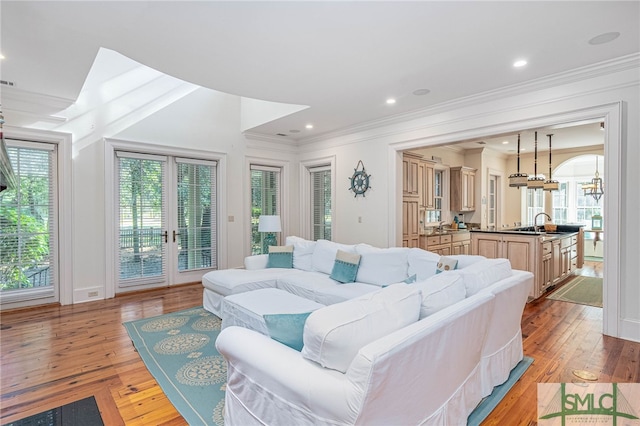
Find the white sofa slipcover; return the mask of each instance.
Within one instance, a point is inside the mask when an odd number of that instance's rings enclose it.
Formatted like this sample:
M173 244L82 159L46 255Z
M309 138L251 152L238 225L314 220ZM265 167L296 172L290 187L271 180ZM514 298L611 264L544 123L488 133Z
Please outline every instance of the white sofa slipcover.
M326 305L342 302L377 290L382 286L393 284L416 274L418 281L434 276L439 255L417 248L378 248L365 244L346 245L325 240L310 241L294 236L288 236L284 244L294 246L293 259L294 269L266 268L269 255L256 255L245 258L245 269L232 269L207 272L203 277L203 305L205 309L221 317L221 299L226 296L256 289L275 287ZM341 250L361 254L361 259L355 283L341 284L330 278L331 270L337 251ZM449 256L458 260L458 268L466 268L486 258L480 256L459 255Z
M228 362L228 376L225 405L225 424L232 425L412 425L416 424L451 425L465 424L468 415L482 398L482 387L479 367L487 329L494 309L495 297L492 293L482 293L463 300L424 319L408 325L361 347L345 373L325 368L305 358L302 354L259 333L239 327L229 327L222 331L216 341L216 347Z
M385 252L396 259L369 263L373 267L387 267L377 284L363 283L337 284L325 272L313 271L313 251L318 244L290 236L286 242L294 242L294 266L296 262L296 244L304 244L305 250L298 250L297 264L306 269L279 270L283 273L266 270L267 256L253 256L245 259L246 272L260 282L260 271L270 275L269 285L325 305L348 303L353 299L375 299L375 294L390 290L383 283L394 277L409 275L415 274L419 280L413 284L395 284L421 292L419 320L393 330L360 348L351 362L341 366L345 373L324 367L311 357L296 351L263 335L240 327L228 327L220 333L216 346L228 363L228 375L225 422L230 425L273 424L283 425L326 424L465 424L468 415L479 401L507 379L510 371L523 358L520 320L533 280L533 273L512 270L507 259L486 259L481 256L457 256L459 269L435 275L438 255L419 249L377 249L358 244L351 249L364 254ZM232 293L252 285L248 277L237 286L230 284L222 288ZM320 316L322 311L333 307L323 307L311 314ZM325 251L332 244L323 243ZM213 291L205 285L205 293Z

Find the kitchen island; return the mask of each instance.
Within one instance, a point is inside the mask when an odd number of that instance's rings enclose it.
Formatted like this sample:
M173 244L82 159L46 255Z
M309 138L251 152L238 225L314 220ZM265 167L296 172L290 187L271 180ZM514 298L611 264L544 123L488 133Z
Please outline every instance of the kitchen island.
M471 254L481 255L490 258L507 258L511 263L512 269L531 271L534 275L534 285L530 293L530 300L536 299L540 297L551 288L561 283L573 274L575 270L583 266L584 258L584 233L582 225L558 225L554 232L539 231L533 227L502 229L471 229Z

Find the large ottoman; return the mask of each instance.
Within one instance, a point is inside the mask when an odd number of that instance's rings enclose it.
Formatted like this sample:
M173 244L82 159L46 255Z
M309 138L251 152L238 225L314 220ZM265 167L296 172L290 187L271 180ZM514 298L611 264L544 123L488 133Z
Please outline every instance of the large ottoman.
M239 326L257 331L268 336L270 336L262 315L271 314L298 313L310 312L325 306L316 302L300 297L285 291L273 288L265 288L236 294L225 297L222 301L222 329L231 326Z
M276 288L276 283L278 278L286 275L301 272L295 269L270 268L266 269L251 270L243 269L228 269L211 271L203 275L202 281L203 287L203 305L205 309L222 318L221 305L224 297L235 294L265 288Z

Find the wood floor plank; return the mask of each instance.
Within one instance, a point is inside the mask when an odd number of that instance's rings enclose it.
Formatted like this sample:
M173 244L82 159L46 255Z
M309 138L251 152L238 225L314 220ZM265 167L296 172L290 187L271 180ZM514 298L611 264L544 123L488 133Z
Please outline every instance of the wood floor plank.
M94 395L106 424L181 426L187 424L164 394L145 366L132 344L123 323L202 305L202 285L197 284L126 295L107 300L68 306L50 306L0 313L0 424L6 424L26 416ZM542 298L526 305L522 320L524 354L534 358L534 362L482 425L515 425L532 426L537 424L537 384L579 381L572 371L585 370L596 373L600 382L640 382L640 344L602 335L602 309Z

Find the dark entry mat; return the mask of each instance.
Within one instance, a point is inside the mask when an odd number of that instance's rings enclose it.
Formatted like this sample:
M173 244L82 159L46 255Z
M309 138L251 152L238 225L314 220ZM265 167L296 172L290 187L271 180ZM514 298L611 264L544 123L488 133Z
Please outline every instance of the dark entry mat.
M81 400L77 401L36 414L8 424L7 426L104 426L95 398L92 396Z

